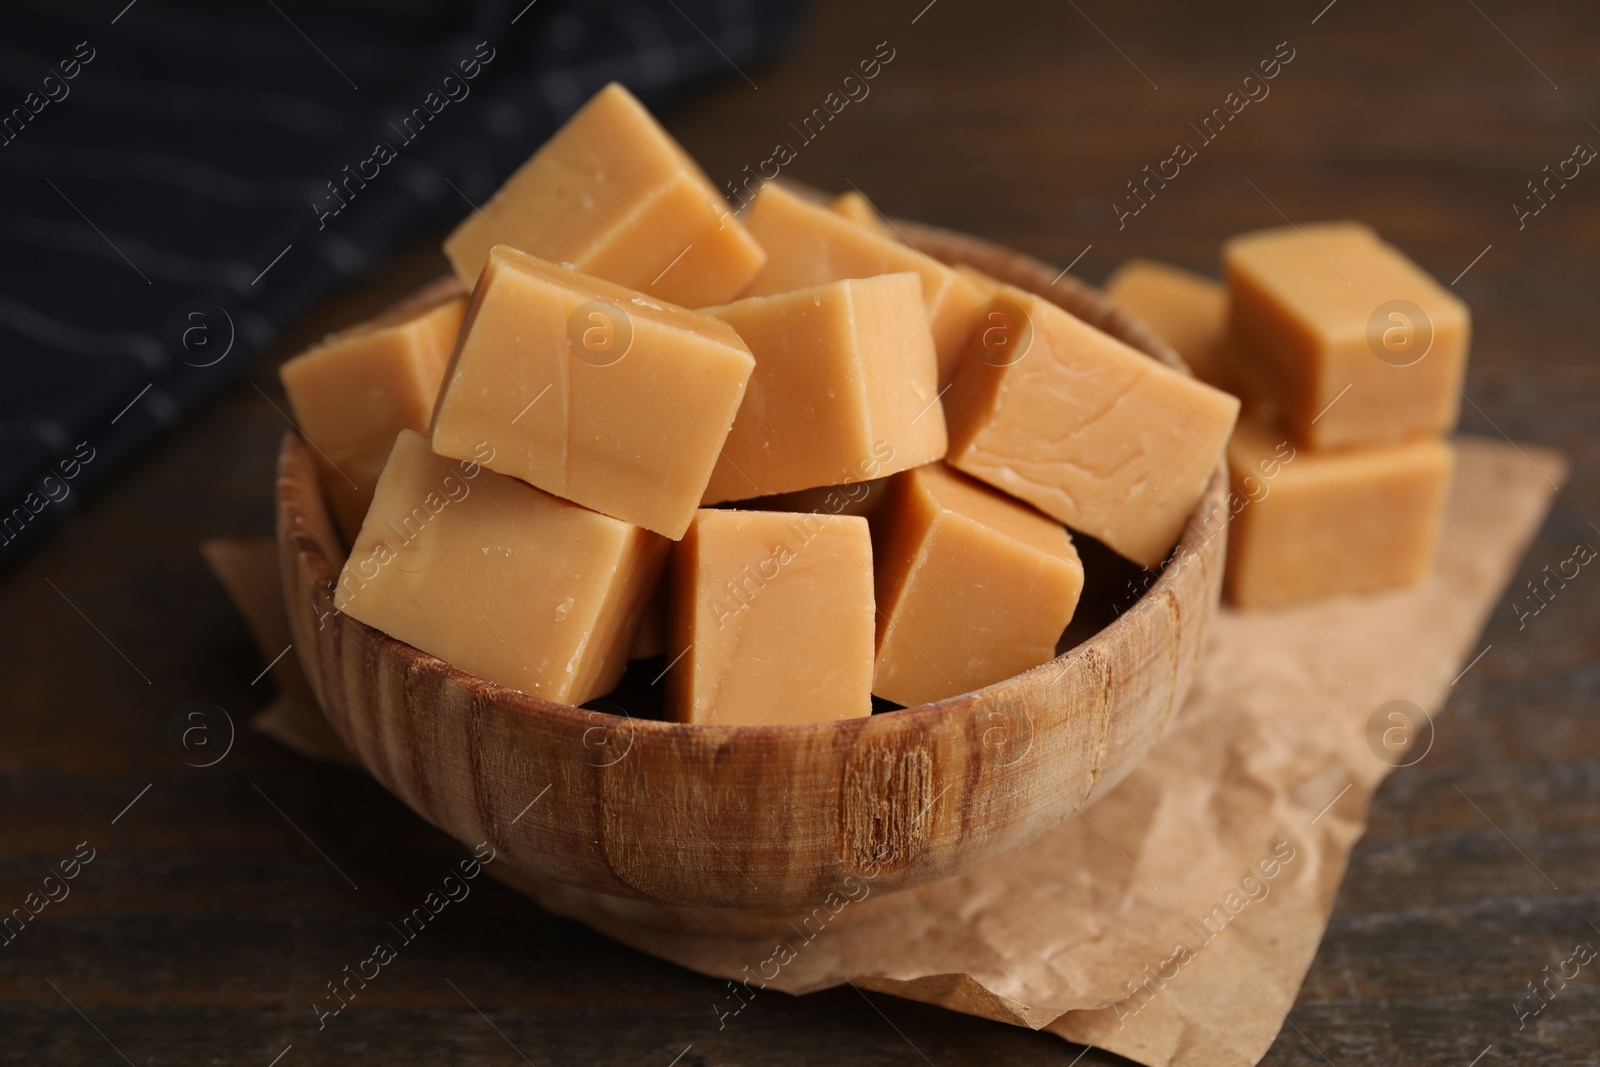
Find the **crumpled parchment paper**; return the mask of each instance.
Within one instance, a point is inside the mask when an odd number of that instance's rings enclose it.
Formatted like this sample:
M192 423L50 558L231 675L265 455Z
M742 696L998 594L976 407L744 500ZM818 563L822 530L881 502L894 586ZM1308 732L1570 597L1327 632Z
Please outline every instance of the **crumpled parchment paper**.
M1432 722L1462 669L1480 649L1479 634L1565 477L1565 462L1550 451L1462 437L1436 574L1418 589L1288 608L1219 613L1197 680L1171 731L1120 785L1079 819L980 870L915 892L859 897L821 924L709 923L670 907L598 897L551 884L521 886L550 910L579 920L627 944L706 974L734 979L719 1013L730 1013L765 988L800 994L846 983L1095 1044L1152 1067L1219 1067L1259 1061L1280 1031L1323 934L1350 851L1364 829L1370 796L1387 773L1425 757ZM286 695L256 722L258 728L312 758L349 762L300 682L284 681L286 657L275 670ZM280 607L239 593L252 582L228 572L263 569L276 590L275 554L206 553L270 658L288 641ZM277 624L252 617L277 610Z

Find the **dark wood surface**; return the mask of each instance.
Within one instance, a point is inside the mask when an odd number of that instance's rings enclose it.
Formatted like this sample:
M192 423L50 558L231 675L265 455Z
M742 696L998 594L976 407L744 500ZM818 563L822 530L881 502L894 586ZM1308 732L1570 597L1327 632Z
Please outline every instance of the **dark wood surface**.
M274 364L320 333L358 318L441 267L430 244L322 308L283 348L71 518L0 584L0 909L15 907L85 840L96 857L0 954L0 1061L20 1063L260 1064L333 1063L673 1063L1070 1064L1081 1050L1052 1038L846 988L797 1000L769 994L719 1032L713 1008L723 984L624 949L480 879L320 1032L312 1005L467 853L360 776L309 764L243 728L270 695L259 657L195 550L202 537L269 532L269 482L282 419L257 388L281 403ZM827 189L857 185L887 210L992 238L1098 279L1131 253L1213 270L1218 242L1247 228L1343 216L1367 219L1447 283L1472 304L1477 330L1463 425L1566 449L1575 471L1516 584L1600 537L1600 375L1594 357L1600 170L1588 167L1520 230L1512 204L1581 140L1600 146L1595 88L1600 9L1581 2L1515 5L1502 0L1170 4L822 3L784 56L687 98L663 117L719 183L756 164L882 40L895 50L865 99L844 109L785 171ZM1587 569L1522 626L1509 594L1484 635L1489 650L1458 683L1426 760L1394 774L1378 795L1324 943L1268 1064L1592 1064L1600 1061L1600 960L1586 967L1520 1028L1516 1005L1582 941L1600 947L1600 729L1595 720L1600 579ZM1110 206L1144 165L1157 162L1284 40L1296 55L1271 86L1121 231ZM192 700L223 707L239 733L227 756L209 769L186 766L172 727ZM216 711L209 722L219 746L228 728Z

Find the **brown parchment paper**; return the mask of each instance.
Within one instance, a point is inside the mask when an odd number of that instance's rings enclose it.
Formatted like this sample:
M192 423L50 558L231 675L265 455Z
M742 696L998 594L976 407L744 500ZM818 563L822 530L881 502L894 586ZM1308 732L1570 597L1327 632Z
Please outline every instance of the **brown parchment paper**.
M1431 738L1426 719L1411 732L1416 748L1398 754L1368 741L1368 720L1389 700L1410 700L1430 716L1440 710L1457 676L1482 647L1478 635L1565 476L1565 461L1549 450L1462 438L1436 575L1419 589L1276 610L1219 613L1198 678L1172 730L1125 780L1077 821L973 873L914 892L862 898L819 929L700 921L678 909L597 897L553 885L523 885L549 910L580 920L625 943L698 971L747 983L712 1010L730 1013L766 988L799 994L846 983L1057 1034L1156 1067L1256 1064L1280 1031L1323 934L1350 850L1364 829L1371 794L1386 774L1418 757ZM769 978L779 937L789 948L786 962ZM1377 732L1395 725L1384 715Z

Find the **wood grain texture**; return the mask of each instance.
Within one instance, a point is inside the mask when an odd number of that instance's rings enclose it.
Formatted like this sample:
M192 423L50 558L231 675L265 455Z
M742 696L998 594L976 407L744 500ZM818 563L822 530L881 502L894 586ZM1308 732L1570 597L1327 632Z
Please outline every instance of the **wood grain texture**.
M477 679L333 609L332 593L342 561L307 446L293 433L285 435L277 477L278 526L284 594L302 665L336 732L376 778L422 816L467 845L487 840L514 877L690 908L785 909L821 903L851 876L869 875L884 894L922 886L964 872L1040 837L1115 786L1164 731L1188 687L1218 600L1226 540L1226 473L1220 459L1169 566L1132 605L1102 630L1045 665L978 691L926 705L841 722L769 727L689 725L558 704ZM904 224L905 237L942 261L970 263L1001 279L1043 295L1181 370L1170 347L1105 303L1098 292L1036 260L933 227Z
M100 856L0 957L0 1059L24 1064L121 1063L101 1032L134 1062L266 1065L293 1043L280 1064L513 1065L573 1063L628 1067L841 1064L899 1067L1124 1063L1041 1035L846 987L797 999L763 996L722 1029L712 1011L725 985L622 947L484 880L322 1031L310 1005L466 852L366 777L312 764L242 727L271 698L261 656L194 548L207 537L272 535L271 485L284 424L275 366L324 334L365 318L446 269L436 239L371 272L289 332L237 383L94 497L72 496L61 528L0 579L0 908L18 905L51 864L88 838ZM1600 307L1594 300L1600 197L1592 165L1521 231L1509 206L1546 165L1562 161L1595 120L1600 8L1577 0L1523 6L1476 0L1516 47L1467 3L1354 3L1290 5L1238 0L1193 5L927 2L870 4L821 0L782 57L746 68L759 93L733 73L666 110L662 118L718 184L752 166L883 40L897 57L783 172L829 190L859 186L882 210L984 236L1096 281L1136 253L1214 273L1220 241L1255 227L1345 217L1367 220L1447 284L1492 245L1455 285L1475 314L1463 429L1549 444L1574 457L1573 474L1513 587L1560 563L1600 520ZM1455 684L1429 757L1385 782L1344 881L1325 940L1266 1067L1465 1067L1492 1045L1477 1067L1594 1067L1600 984L1591 967L1523 1029L1512 1004L1600 923L1600 719L1595 716L1600 587L1590 567L1523 629L1508 599L1482 638L1488 653ZM1299 56L1153 204L1119 231L1109 202L1286 38ZM186 766L166 727L188 701L211 701L240 728L230 756L209 770ZM322 60L292 34L306 61L263 90L294 90ZM1087 594L1081 611L1116 602L1120 583ZM14 49L53 56L54 42L17 40ZM143 0L112 29L138 29ZM1155 91L1084 15L1161 87ZM95 218L115 239L128 220ZM1562 86L1553 91L1518 49ZM285 8L315 38L315 20Z

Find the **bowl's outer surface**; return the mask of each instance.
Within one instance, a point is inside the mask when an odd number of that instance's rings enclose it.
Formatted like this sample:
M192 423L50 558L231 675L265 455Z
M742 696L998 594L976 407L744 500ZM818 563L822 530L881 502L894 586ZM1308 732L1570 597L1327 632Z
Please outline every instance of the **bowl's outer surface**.
M694 726L627 717L555 704L475 678L334 610L332 596L344 552L330 522L307 447L292 433L284 439L277 481L278 538L288 612L302 666L333 727L374 776L418 813L467 845L488 841L503 864L530 878L614 896L694 907L783 908L819 903L864 876L878 893L911 888L961 873L1038 838L1110 790L1162 734L1186 692L1217 604L1225 550L1226 474L1219 462L1175 559L1137 602L1093 638L1044 665L979 691L922 706L843 722L774 727ZM962 235L903 223L916 246L948 262L962 262L1041 295L1165 362L1183 366L1170 348L1091 289L1039 262Z

